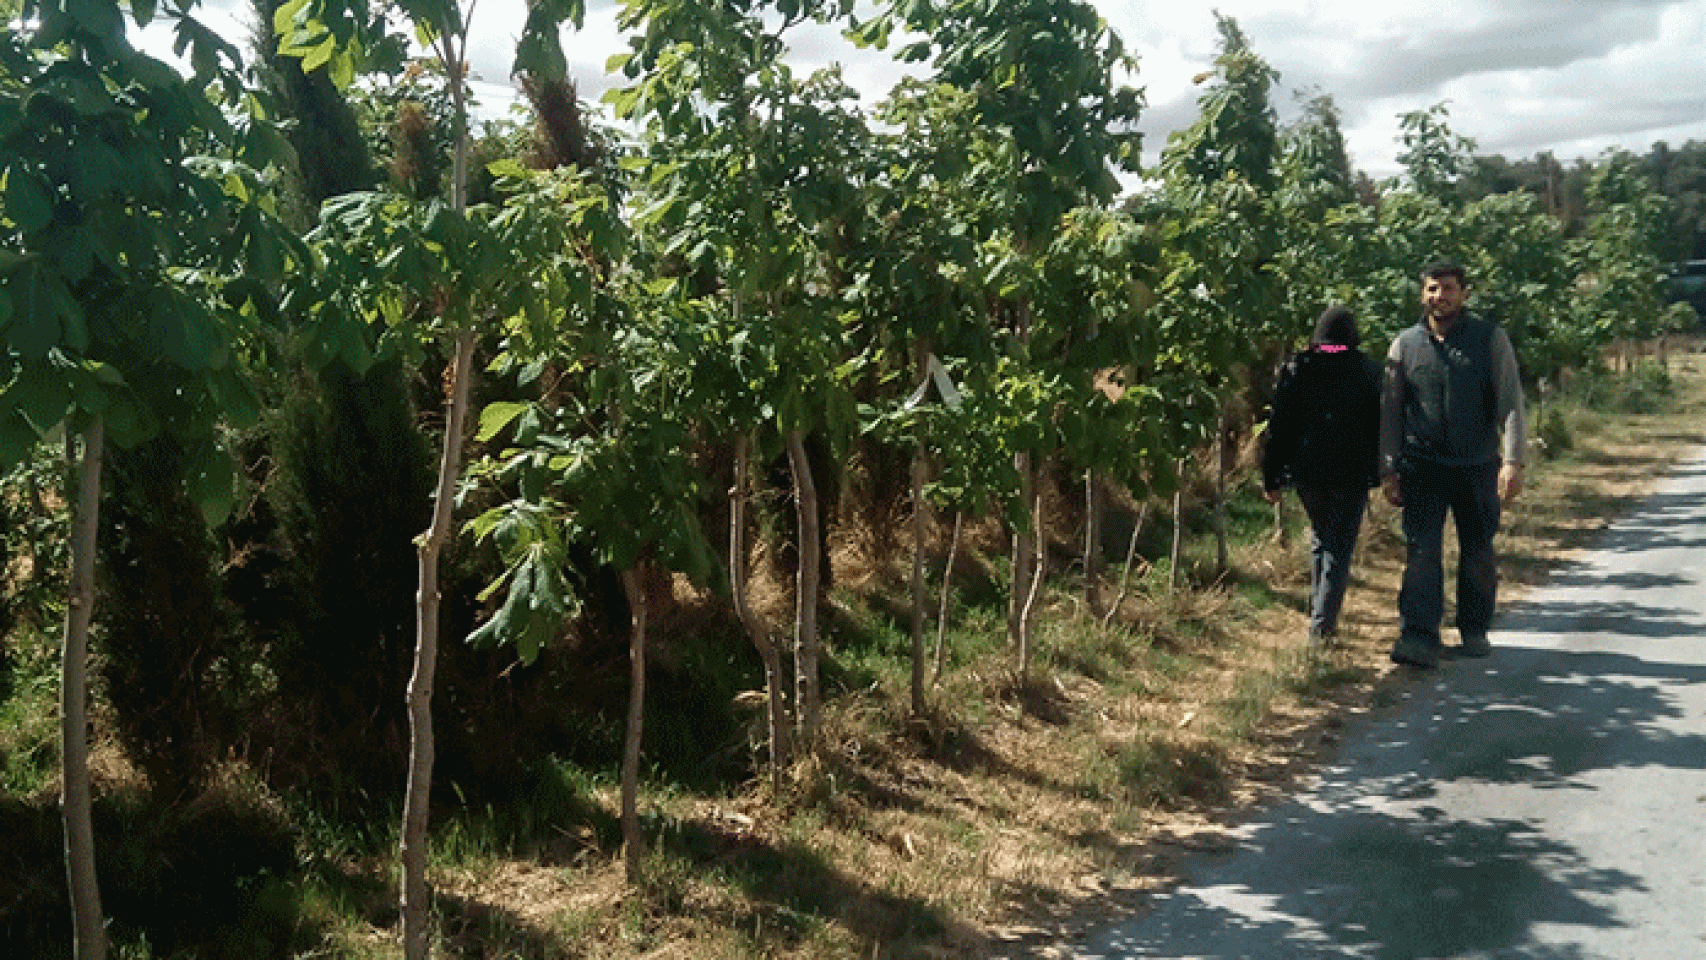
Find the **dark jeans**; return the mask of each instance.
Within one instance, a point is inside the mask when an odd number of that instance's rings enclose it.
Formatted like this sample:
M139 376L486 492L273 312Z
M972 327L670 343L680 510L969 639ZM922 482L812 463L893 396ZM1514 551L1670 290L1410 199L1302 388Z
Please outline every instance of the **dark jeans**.
M1399 598L1402 639L1438 648L1444 607L1443 541L1445 520L1448 510L1455 521L1459 547L1456 593L1456 625L1461 635L1485 635L1493 618L1498 580L1493 540L1500 524L1500 504L1497 494L1498 463L1452 468L1424 462L1408 464L1400 474L1403 503L1403 527L1406 539L1406 563Z
M1368 490L1365 486L1339 487L1301 485L1295 488L1312 525L1311 582L1312 586L1310 628L1313 635L1326 637L1336 634L1339 616L1350 575L1352 555L1367 504Z

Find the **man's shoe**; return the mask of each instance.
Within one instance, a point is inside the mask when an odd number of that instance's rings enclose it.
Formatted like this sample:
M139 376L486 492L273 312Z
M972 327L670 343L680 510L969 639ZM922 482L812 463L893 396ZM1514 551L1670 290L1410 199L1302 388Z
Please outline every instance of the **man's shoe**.
M1395 642L1390 655L1391 660L1396 663L1420 669L1431 669L1439 664L1439 651L1436 645L1431 645L1412 639L1402 638Z
M1469 658L1482 658L1490 655L1491 649L1487 635L1483 633L1467 633L1461 635L1461 644L1457 649L1457 654L1462 657Z
M1330 632L1322 632L1311 628L1308 634L1306 650L1312 654L1319 654L1328 652L1340 645L1336 633Z

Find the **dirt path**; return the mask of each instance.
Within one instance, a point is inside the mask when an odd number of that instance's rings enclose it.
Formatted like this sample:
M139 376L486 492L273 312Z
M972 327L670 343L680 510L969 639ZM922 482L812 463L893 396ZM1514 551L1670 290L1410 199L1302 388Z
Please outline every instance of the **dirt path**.
M1706 930L1698 905L1706 892L1706 834L1694 828L1706 798L1706 618L1706 446L1671 471L1641 506L1596 537L1593 547L1497 620L1492 657L1404 675L1393 703L1359 724L1318 784L1233 830L1225 852L1191 858L1185 883L1154 898L1154 910L1139 919L1100 931L1067 954L1089 960L1147 957L1337 958L1554 957L1675 959L1699 957Z

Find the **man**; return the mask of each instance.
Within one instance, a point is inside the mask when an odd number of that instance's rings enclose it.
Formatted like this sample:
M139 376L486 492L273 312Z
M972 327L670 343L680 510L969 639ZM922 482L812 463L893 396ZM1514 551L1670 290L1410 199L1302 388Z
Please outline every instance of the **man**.
M1392 341L1383 389L1380 447L1381 484L1387 500L1402 508L1407 561L1399 597L1401 629L1390 655L1395 662L1421 668L1435 667L1443 653L1440 632L1444 608L1443 533L1448 510L1455 520L1459 546L1456 625L1460 639L1459 656L1482 657L1491 652L1487 635L1494 612L1498 576L1493 541L1500 522L1500 508L1521 493L1526 426L1519 372L1511 343L1503 329L1466 311L1467 281L1463 267L1442 261L1428 266L1421 274L1423 319Z

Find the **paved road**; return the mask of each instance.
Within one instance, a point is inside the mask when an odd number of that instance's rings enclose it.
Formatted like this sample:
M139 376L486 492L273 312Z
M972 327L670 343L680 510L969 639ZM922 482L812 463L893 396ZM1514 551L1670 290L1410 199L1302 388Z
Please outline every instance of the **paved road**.
M1150 957L1345 958L1543 958L1547 960L1680 960L1706 956L1706 449L1671 473L1634 514L1606 529L1593 550L1496 621L1490 659L1452 662L1402 684L1400 702L1377 711L1348 735L1339 756L1311 791L1267 809L1237 832L1238 849L1189 861L1186 884L1157 897L1152 912L1076 946L1079 960Z

